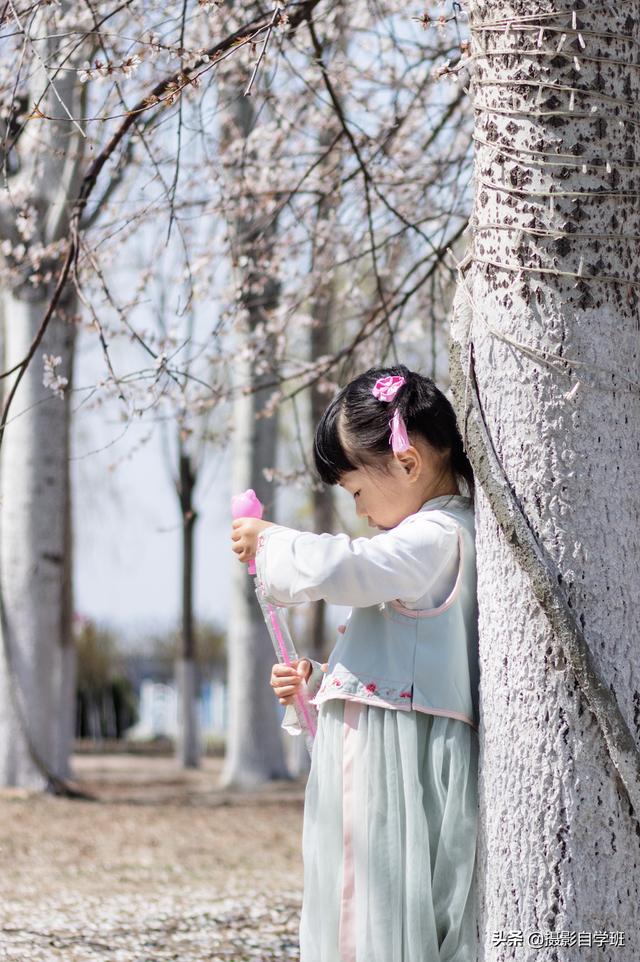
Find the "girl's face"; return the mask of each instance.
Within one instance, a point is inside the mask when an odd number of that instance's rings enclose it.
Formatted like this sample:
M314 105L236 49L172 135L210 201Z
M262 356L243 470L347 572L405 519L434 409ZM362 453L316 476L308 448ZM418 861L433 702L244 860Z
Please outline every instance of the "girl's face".
M376 527L382 530L387 530L400 522L391 515L397 513L397 497L391 498L388 483L390 479L367 472L363 467L345 474L339 484L353 496L357 515L367 518L370 527Z
M417 512L426 501L439 495L459 493L457 484L449 468L447 459L420 439L405 451L397 453L390 464L390 473L384 474L365 467L344 473L339 484L353 496L358 516L367 518L370 527L386 530L394 527L411 514Z

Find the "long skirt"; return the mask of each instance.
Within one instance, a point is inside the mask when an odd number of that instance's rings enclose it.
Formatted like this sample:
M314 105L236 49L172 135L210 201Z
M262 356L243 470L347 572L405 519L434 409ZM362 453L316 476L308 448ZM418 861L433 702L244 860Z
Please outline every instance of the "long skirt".
M477 955L475 865L477 830L477 731L461 720L418 712L388 709L341 699L330 699L319 706L317 731L305 793L302 849L304 868L304 886L300 925L300 962L475 962Z

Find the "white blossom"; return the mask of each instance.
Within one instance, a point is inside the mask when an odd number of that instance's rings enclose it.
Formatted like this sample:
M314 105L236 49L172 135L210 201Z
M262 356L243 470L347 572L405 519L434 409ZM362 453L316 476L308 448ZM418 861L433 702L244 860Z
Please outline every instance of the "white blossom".
M51 389L56 396L64 398L64 390L68 384L68 379L56 373L56 368L62 363L62 358L58 356L43 354L44 369L43 380L44 387Z

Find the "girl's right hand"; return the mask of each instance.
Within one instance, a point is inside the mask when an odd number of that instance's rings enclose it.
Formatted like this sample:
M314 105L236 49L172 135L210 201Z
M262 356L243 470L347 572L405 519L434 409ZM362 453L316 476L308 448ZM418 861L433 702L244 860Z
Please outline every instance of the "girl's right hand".
M303 679L308 680L312 669L312 665L309 659L302 658L294 661L290 665L278 663L273 666L271 676L270 683L281 704L286 705L293 703ZM322 670L327 671L328 663L322 665Z

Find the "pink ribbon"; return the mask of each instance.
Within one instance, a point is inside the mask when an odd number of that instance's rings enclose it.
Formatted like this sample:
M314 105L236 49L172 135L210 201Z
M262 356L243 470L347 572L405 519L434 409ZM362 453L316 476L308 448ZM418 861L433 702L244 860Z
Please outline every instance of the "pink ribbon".
M392 418L389 422L390 428L390 442L394 453L406 450L410 444L405 423L400 411L396 409ZM372 394L378 399L387 402L392 401L401 387L405 384L405 378L401 376L386 376L377 380L372 390Z
M377 380L372 390L373 395L380 400L387 401L393 400L397 392L405 382L404 376L386 376Z

